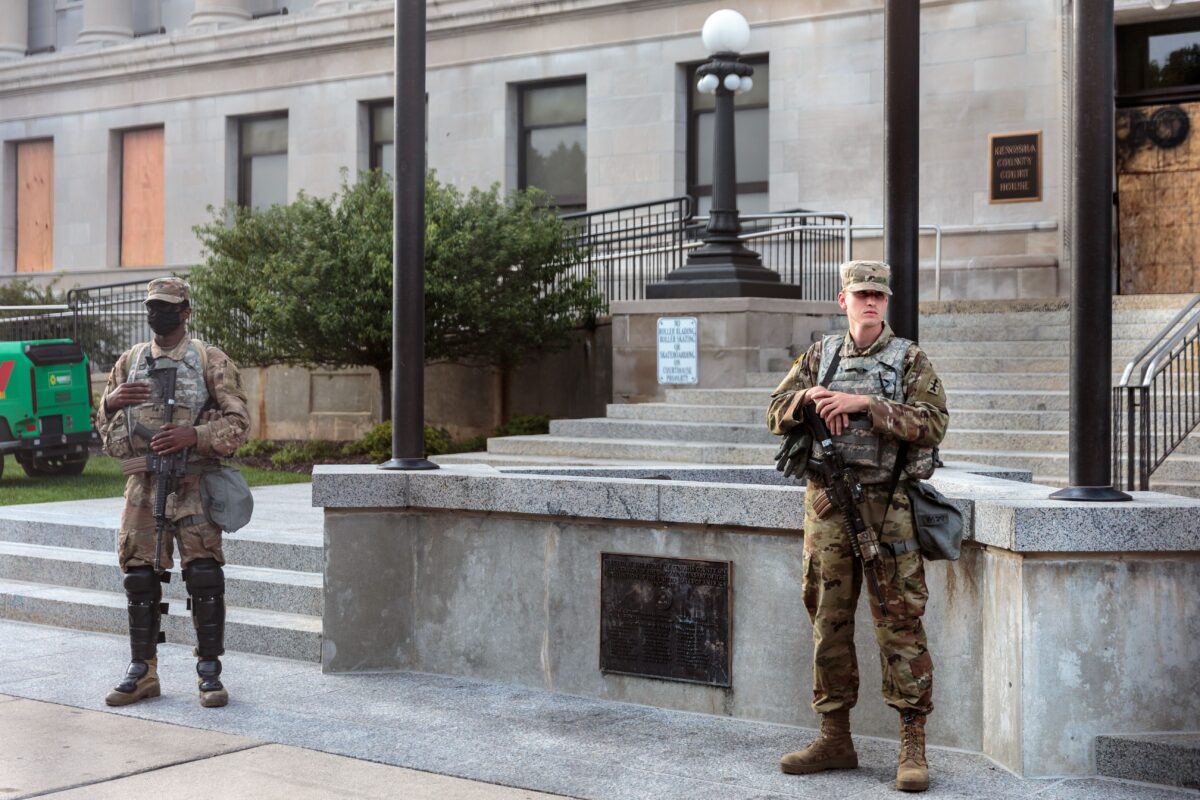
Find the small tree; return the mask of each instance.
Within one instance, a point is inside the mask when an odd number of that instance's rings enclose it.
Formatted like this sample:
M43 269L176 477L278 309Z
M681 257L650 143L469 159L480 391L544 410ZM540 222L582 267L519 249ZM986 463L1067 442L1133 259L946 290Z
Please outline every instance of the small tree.
M207 264L191 272L199 331L224 347L235 361L261 365L276 363L373 367L381 373L383 418L390 417L392 310L392 194L389 181L378 173L365 173L326 200L301 194L294 202L258 212L232 207L213 212L213 220L194 229L207 250ZM502 199L497 188L463 194L437 181L431 172L426 181L426 359L495 365L503 374L541 353L566 345L568 330L581 321L591 322L604 305L588 279L567 275L580 256L564 239L561 222L537 191L521 191Z

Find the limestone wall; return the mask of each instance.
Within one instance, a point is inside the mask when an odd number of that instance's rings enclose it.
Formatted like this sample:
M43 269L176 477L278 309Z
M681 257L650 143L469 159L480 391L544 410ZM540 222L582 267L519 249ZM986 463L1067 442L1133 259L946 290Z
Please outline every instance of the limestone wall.
M186 267L202 257L191 227L207 218L206 208L235 196L236 116L281 111L289 113L288 193L327 194L337 188L343 167L353 172L367 164L363 103L392 96L392 4L374 3L297 5L293 14L228 25L218 31L174 26L168 34L20 59L0 64L0 140L5 148L0 169L0 255L0 276L13 270L13 141L53 137L55 157L54 251L56 272L117 272L117 132L133 126L165 125L165 267ZM589 208L600 208L680 194L686 189L686 65L705 58L698 32L713 3L477 3L430 3L428 164L457 186L516 185L516 86L526 82L569 77L587 79ZM963 228L947 251L947 297L1034 297L1065 291L1066 280L1056 279L1062 188L1060 4L1047 0L1005 4L991 0L938 0L922 6L921 93L921 221ZM848 212L861 224L882 222L882 2L869 0L832 4L818 0L744 4L753 31L748 51L771 59L770 206ZM1044 131L1043 200L992 206L986 194L987 135L1016 129ZM163 24L177 25L182 13L172 5ZM1016 224L1024 234L998 236Z

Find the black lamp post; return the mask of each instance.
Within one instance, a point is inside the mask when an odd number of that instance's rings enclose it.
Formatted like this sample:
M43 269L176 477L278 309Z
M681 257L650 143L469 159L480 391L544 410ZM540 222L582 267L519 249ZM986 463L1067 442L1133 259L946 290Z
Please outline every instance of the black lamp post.
M425 107L425 44L426 26L425 1L396 0L395 19L395 77L393 281L392 459L380 465L381 469L402 470L436 469L437 465L424 458L424 202L425 156L424 114L404 112Z
M1071 86L1075 141L1073 149L1070 338L1069 486L1050 495L1051 499L1082 501L1129 501L1131 496L1112 487L1111 434L1112 292L1112 223L1114 140L1113 70L1115 54L1114 9L1111 0L1078 0L1073 4L1072 51L1074 59Z
M690 253L684 266L666 276L664 281L646 286L646 299L733 297L740 296L802 298L802 287L783 283L778 274L764 267L759 254L745 247L738 237L742 229L737 208L734 106L734 95L751 89L753 68L739 60L740 53L749 42L750 28L744 16L730 9L722 9L709 16L702 29L702 38L712 60L700 67L697 89L702 93L715 94L715 114L712 206L703 238L704 245Z

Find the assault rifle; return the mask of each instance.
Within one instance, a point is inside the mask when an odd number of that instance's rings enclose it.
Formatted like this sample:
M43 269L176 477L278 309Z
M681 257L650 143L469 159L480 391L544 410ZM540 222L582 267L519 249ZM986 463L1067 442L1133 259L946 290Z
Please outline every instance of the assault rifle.
M826 423L816 411L813 403L805 403L803 410L804 418L822 455L821 459L809 458L807 466L808 472L817 477L824 486L829 502L842 515L843 526L855 557L862 565L869 589L882 616L887 616L884 588L887 584L886 567L881 557L879 540L876 531L865 523L859 507L864 497L862 486L855 472L847 466L834 445Z
M153 475L155 484L154 490L153 511L155 522L155 553L153 567L155 573L162 575L161 558L163 537L167 523L166 505L168 497L176 487L177 480L186 474L188 452L186 448L167 455L160 455L151 451L145 457L145 471ZM174 421L177 369L173 366L151 368L150 378L161 390L164 409L164 424ZM157 432L150 430L138 422L131 433L141 436L149 442Z

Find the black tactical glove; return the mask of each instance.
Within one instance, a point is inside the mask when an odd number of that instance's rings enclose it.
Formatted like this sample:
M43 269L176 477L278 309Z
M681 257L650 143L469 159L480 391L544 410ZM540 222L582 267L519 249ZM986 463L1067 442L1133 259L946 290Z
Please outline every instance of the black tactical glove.
M777 471L782 472L785 477L803 478L804 473L812 446L812 436L805 426L798 426L785 436L775 457Z

